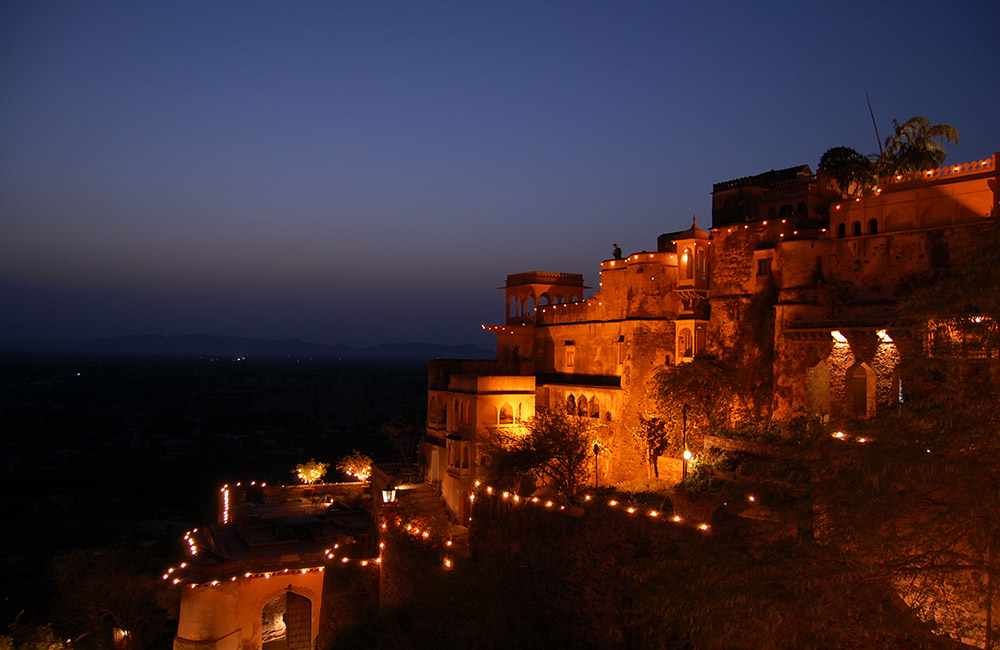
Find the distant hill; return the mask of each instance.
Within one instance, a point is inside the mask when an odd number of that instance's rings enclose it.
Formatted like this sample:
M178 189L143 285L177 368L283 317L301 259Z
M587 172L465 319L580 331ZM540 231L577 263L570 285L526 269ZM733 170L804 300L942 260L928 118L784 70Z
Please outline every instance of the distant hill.
M201 333L178 336L143 335L74 341L55 342L26 339L0 342L0 352L22 354L62 354L85 355L140 356L247 358L264 359L292 358L429 360L435 358L493 358L493 352L473 345L452 345L421 343L386 344L366 348L355 348L340 344L331 345L312 343L298 339L276 340L253 338L214 336Z

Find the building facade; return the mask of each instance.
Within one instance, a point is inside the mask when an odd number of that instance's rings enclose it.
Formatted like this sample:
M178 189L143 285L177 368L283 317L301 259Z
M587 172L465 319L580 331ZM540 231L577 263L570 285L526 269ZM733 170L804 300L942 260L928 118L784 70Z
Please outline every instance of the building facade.
M497 337L497 362L434 361L430 367L427 428L422 457L428 479L439 484L445 500L462 521L476 475L478 439L496 427L516 427L539 407L558 408L594 422L602 449L595 468L603 484L645 476L645 464L631 434L642 416L655 413L654 382L659 370L690 361L703 352L769 366L772 391L768 411L779 420L803 413L826 421L867 417L906 398L897 367L907 345L920 345L900 323L896 307L910 283L964 262L998 215L998 153L988 159L887 179L873 196L857 199L842 196L830 180L802 165L719 183L713 187L712 224L706 232L694 221L687 230L659 235L654 249L600 262L600 283L587 298L582 274L531 271L507 276L504 323L485 327ZM748 342L747 332L765 321L764 341ZM676 460L660 459L667 470L680 465Z

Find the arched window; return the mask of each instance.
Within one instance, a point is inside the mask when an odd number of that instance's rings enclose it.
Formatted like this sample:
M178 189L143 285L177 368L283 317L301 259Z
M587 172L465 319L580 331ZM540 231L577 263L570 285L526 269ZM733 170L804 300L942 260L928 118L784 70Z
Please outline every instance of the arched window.
M470 455L469 448L465 445L462 449L462 462L461 469L468 469L470 465Z
M533 295L529 296L528 303L527 314L532 316L535 312L535 299Z
M860 221L855 221L853 225L853 232L854 236L862 236L862 225Z
M589 414L589 406L587 398L585 396L581 396L577 402L578 410L577 414L581 417L587 417Z
M846 226L843 222L837 225L837 238L846 238Z
M500 409L499 414L499 424L508 424L513 423L513 411L511 406L509 403L505 403Z
M523 405L524 404L520 403L517 406L516 417L516 421L518 422L522 421L523 418L522 413L522 409Z
M574 395L568 395L566 402L566 409L568 414L576 414L576 401Z
M599 418L599 402L596 396L590 400L590 418Z
M874 235L878 234L878 221L875 217L869 221L869 234Z
M698 248L696 252L697 281L705 281L707 277L707 267L705 250L702 248Z
M693 279L694 275L694 261L691 250L686 248L683 252L681 257L682 267L682 274L684 279Z

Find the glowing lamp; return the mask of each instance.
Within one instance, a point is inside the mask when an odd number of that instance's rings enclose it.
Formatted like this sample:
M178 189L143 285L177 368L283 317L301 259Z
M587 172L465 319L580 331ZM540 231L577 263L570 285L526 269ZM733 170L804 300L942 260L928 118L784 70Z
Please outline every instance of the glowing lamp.
M396 489L388 489L382 490L383 503L393 503L396 499Z
M684 460L688 460L689 462L693 456L693 455L690 451L690 450L685 449L683 453L683 456Z
M830 332L832 337L837 343L848 343L847 338L838 330L834 330Z

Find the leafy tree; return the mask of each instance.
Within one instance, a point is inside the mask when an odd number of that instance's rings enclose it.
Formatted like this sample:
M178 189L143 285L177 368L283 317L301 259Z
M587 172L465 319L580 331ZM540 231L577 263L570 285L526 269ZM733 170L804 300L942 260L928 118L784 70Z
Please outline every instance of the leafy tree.
M329 464L315 461L315 459L311 459L308 463L300 464L296 466L292 473L304 484L311 484L320 482L326 474Z
M869 188L873 188L877 185L878 177L875 161L851 148L844 145L827 150L821 158L818 169L829 174L836 181L838 186L843 193L851 195L861 195L869 193Z
M141 650L155 646L172 627L171 620L177 617L177 592L169 587L144 564L151 560L128 548L111 547L68 551L58 554L51 564L52 575L58 592L55 625L77 641L73 647L101 649L112 647L112 627L128 632L123 641L129 650Z
M22 610L9 626L7 635L0 635L0 650L66 650L67 646L56 634L50 624L38 626L26 625L21 622Z
M501 484L516 485L522 489L529 479L548 485L571 502L575 501L587 481L589 474L589 460L593 454L593 425L588 418L581 418L561 410L539 409L527 424L524 433L509 433L498 429L483 443L490 461L485 468L487 479Z
M339 461L337 467L338 470L353 477L362 482L367 481L371 475L372 458L356 450Z
M693 441L700 441L703 436L729 425L738 401L734 375L729 365L711 356L703 355L696 358L690 363L667 367L658 373L656 380L656 391L660 408L660 417L668 419L679 429L686 418L689 448L694 447Z
M879 582L870 580L856 558L845 556L838 549L792 539L774 540L753 535L679 540L655 547L648 558L628 568L634 579L633 625L643 633L642 647L655 649L696 648L700 650L786 650L790 648L844 648L863 649L939 647L928 632L928 626L920 624Z
M679 447L679 429L667 420L654 416L641 416L638 426L632 429L632 434L640 448L647 467L647 478L654 476L658 478L657 457L664 454L672 448Z
M401 416L397 416L382 424L380 428L381 432L393 445L397 450L402 463L406 465L413 465L416 458L415 454L417 445L420 439L420 434L417 426L410 420Z

